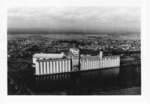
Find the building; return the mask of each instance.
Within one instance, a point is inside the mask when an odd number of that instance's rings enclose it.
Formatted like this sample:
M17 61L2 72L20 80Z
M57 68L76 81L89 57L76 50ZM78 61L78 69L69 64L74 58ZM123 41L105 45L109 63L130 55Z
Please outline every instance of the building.
M93 70L107 68L115 67L119 67L120 65L120 56L103 56L102 50L101 52L100 50L99 55L95 56L85 55L80 55L80 53L78 49L76 49L72 48L68 53L68 55L64 55L64 53L56 54L43 54L45 53L39 54L34 54L33 57L33 61L35 69L35 75L44 75L51 74L62 73L71 72L82 71Z

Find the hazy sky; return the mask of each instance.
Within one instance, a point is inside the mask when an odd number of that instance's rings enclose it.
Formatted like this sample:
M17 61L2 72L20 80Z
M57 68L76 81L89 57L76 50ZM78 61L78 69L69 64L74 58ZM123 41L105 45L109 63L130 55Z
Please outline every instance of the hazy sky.
M26 7L19 7L9 8L8 11L8 31L18 31L27 32L42 31L51 32L49 33L58 32L74 32L95 33L99 33L118 32L123 32L121 33L130 32L128 33L140 32L140 7L134 6L88 6L84 7L80 6L60 6L54 7L56 6L36 7L31 7L33 6L25 8Z

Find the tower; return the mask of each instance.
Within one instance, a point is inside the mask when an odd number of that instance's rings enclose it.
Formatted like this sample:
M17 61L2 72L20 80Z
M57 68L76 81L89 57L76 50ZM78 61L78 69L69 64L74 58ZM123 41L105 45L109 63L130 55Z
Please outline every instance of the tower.
M103 55L103 51L100 51L99 54L100 59L102 59Z
M80 54L79 49L75 48L70 48L69 52L70 54L69 53L71 60L72 58L72 69L75 70L79 70L79 64L80 60L79 62L80 59L79 58Z

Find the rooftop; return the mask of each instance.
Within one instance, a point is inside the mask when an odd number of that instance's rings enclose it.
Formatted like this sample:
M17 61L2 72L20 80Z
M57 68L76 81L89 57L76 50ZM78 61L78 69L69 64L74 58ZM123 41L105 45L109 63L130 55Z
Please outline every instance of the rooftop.
M33 58L63 58L65 56L64 53L59 53L61 54L55 53L47 53L49 54L43 53L37 53L33 55Z

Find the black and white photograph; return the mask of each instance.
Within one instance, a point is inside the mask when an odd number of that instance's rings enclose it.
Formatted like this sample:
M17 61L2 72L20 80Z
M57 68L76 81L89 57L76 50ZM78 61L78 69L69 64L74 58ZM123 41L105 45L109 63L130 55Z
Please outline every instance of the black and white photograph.
M141 95L141 55L141 6L135 4L129 5L85 5L70 5L66 3L56 3L59 5L52 5L50 1L46 4L44 0L39 3L43 3L47 5L36 6L36 1L34 5L29 4L8 6L7 11L7 95L67 95L65 96L74 95L120 95ZM112 3L116 4L117 2Z

